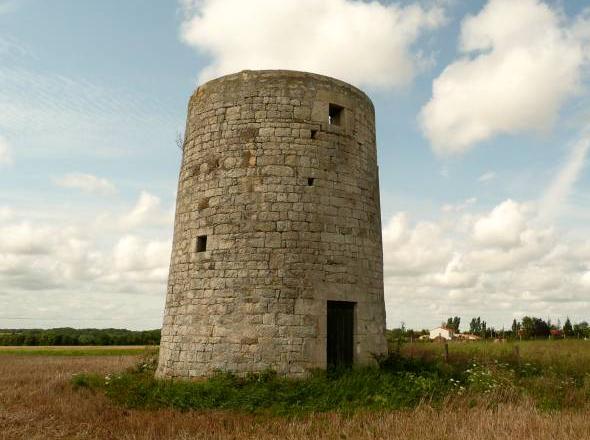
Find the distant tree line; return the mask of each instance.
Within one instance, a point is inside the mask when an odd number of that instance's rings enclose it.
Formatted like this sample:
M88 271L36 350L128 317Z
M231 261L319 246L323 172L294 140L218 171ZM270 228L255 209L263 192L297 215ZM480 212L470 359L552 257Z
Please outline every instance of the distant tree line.
M521 321L513 320L511 331L514 335L528 339L548 337L552 336L559 337L563 337L590 338L590 327L587 321L583 321L573 324L568 316L562 327L559 319L555 325L549 320L545 321L539 318L525 316Z
M559 320L555 324L549 319L545 321L541 318L528 316L523 317L521 320L514 319L510 329L497 329L492 326L488 326L485 320L478 316L473 318L469 322L469 329L465 333L473 334L484 339L531 339L554 338L590 338L590 325L585 321L573 324L568 316L563 326ZM404 323L399 327L388 331L388 338L391 340L397 340L401 338L408 339L413 339L423 335L429 334L429 330L425 329L419 330L407 329ZM457 316L447 318L446 322L441 323L441 326L452 330L456 333L460 333L460 328L461 318Z
M0 329L0 346L49 346L53 345L60 346L91 345L158 345L160 341L160 330L135 331L124 329L76 329L67 328L41 329Z

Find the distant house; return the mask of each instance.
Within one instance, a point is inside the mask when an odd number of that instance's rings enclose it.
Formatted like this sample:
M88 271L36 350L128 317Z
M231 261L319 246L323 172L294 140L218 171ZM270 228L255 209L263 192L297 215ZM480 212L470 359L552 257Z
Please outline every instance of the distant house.
M437 327L437 328L430 330L429 338L432 340L440 339L443 340L452 340L455 336L454 330L452 329L447 328L443 327Z
M473 334L465 333L461 333L454 336L457 340L470 341L476 341L482 339L478 336Z

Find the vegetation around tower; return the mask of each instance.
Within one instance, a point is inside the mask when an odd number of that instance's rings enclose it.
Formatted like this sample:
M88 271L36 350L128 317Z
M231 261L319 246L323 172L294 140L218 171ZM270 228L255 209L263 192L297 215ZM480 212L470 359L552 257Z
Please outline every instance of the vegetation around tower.
M102 391L117 404L132 408L174 408L184 410L233 410L288 415L328 411L347 411L415 408L421 404L437 408L444 404L495 407L510 404L532 405L539 410L590 409L590 352L587 341L579 340L561 341L528 341L519 343L497 344L485 342L452 345L451 351L442 344L413 343L402 345L392 344L389 356L380 359L378 367L315 372L305 379L292 379L281 377L270 371L239 377L231 373L221 372L206 380L194 381L160 380L154 379L155 357L143 359L133 369L112 374L82 374L74 377L73 384L77 387Z

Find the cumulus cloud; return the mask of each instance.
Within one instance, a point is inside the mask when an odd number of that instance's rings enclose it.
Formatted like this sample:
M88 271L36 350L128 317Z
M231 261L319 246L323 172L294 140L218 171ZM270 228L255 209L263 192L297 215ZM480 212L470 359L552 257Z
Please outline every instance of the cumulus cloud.
M569 315L578 319L586 319L590 311L590 240L538 223L539 212L534 204L507 200L486 211L479 210L473 204L469 211L453 210L444 212L444 216L437 220L413 222L406 213L395 214L383 230L385 289L389 325L397 325L399 320L405 320L408 325L435 325L449 316L460 314L466 319L480 315L496 326L506 325L513 316L505 310L513 310L522 313L562 316Z
M432 279L442 287L453 288L462 288L473 287L476 283L479 277L477 273L468 272L470 271L465 267L463 254L455 253L446 266L444 272L435 274Z
M496 207L487 215L477 220L474 226L474 237L476 242L493 247L513 247L519 245L521 241L521 235L524 231L526 226L524 211L523 207L511 200L507 200Z
M422 34L443 24L445 15L440 7L424 8L417 4L404 6L373 1L339 0L253 0L246 2L239 0L183 0L185 18L181 30L181 38L185 43L210 56L210 64L201 72L200 81L245 69L288 69L308 71L333 76L358 85L376 87L398 87L411 81L422 63L419 55L411 50L412 45Z
M25 223L10 225L0 228L0 259L4 264L0 265L0 280L4 276L13 277L9 284L26 290L31 284L31 277L42 286L49 288L56 285L63 285L67 288L76 287L76 283L92 283L96 289L104 288L104 283L127 281L138 281L137 289L145 283L165 283L171 250L171 241L159 241L132 235L125 235L106 248L100 246L98 242L85 237L78 228L51 227L35 224Z
M126 235L119 240L116 244L113 251L113 263L115 268L125 271L141 271L157 269L166 269L166 276L171 250L171 245L169 241L150 241L134 235Z
M142 191L135 205L131 210L131 211L121 217L119 222L121 227L125 229L136 228L152 224L155 225L170 224L173 219L173 212L167 212L162 209L160 198L146 191Z
M78 189L85 192L103 195L111 195L116 193L116 186L106 178L100 178L91 174L77 173L71 173L61 177L53 179L55 184L60 187Z
M584 50L585 36L580 25L566 22L561 13L539 0L490 0L480 13L466 18L462 23L460 41L461 57L449 65L433 83L432 97L422 110L420 118L424 133L437 153L461 153L498 134L512 134L524 132L541 132L549 130L565 100L580 90L582 69L586 60Z
M6 140L1 136L0 137L0 166L7 165L11 165L13 162L11 150L10 146Z
M436 269L445 264L451 254L451 243L443 237L441 227L437 224L430 222L420 222L413 228L409 228L407 213L399 213L393 217L383 229L384 263L386 274L397 274L401 276L416 274L427 273ZM436 247L432 248L432 243L437 243Z
M4 206L0 211L0 230L0 306L3 311L3 318L19 317L35 318L35 325L87 325L95 319L109 325L146 328L160 325L162 302L165 293L171 249L171 240L156 240L149 235L127 234L120 236L107 233L88 233L88 225L74 218L23 220L20 213ZM10 322L17 326L18 319ZM21 325L31 325L24 320ZM20 301L14 302L16 296Z
M59 240L57 231L48 227L34 227L27 222L6 225L0 228L0 250L16 254L30 254L32 255L49 253Z

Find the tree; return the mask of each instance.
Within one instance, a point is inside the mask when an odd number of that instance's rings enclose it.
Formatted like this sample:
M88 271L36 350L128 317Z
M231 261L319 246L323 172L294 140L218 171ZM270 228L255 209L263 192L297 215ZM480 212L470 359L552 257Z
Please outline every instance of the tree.
M33 329L24 329L4 330L0 329L0 345L149 345L158 344L160 339L160 330L136 331L132 331L124 329L84 329L62 328L56 328L47 330Z
M481 329L481 321L480 317L476 317L478 318L472 318L471 322L470 320L469 332L473 334L477 334L480 333Z
M563 326L563 333L565 337L568 337L573 335L574 333L572 325L569 317L568 316Z
M573 333L579 338L585 338L589 336L590 332L589 325L585 320L581 322L573 325Z
M453 317L450 317L447 319L446 328L454 330L455 333L459 333L459 330L461 318L457 316Z
M525 316L522 320L522 328L524 336L528 338L544 337L548 337L550 333L550 328L549 324L540 318Z
M518 336L518 333L520 329L520 323L515 319L513 319L513 322L511 328L513 336L516 337Z
M453 319L453 326L456 332L459 333L460 331L460 324L461 318L457 316L456 315Z

